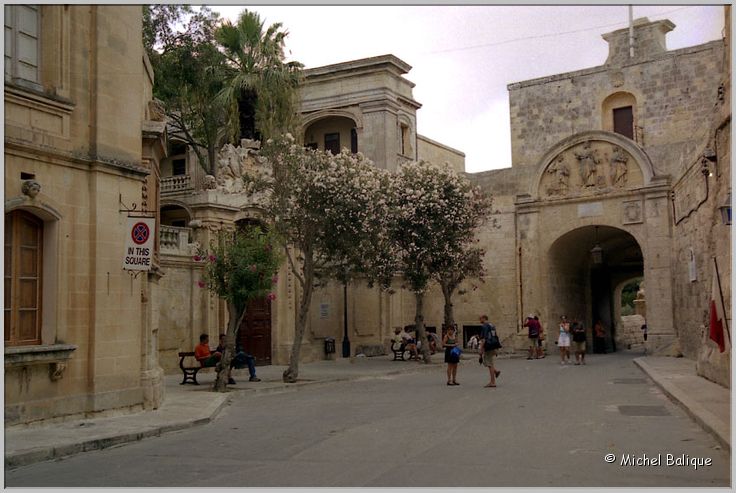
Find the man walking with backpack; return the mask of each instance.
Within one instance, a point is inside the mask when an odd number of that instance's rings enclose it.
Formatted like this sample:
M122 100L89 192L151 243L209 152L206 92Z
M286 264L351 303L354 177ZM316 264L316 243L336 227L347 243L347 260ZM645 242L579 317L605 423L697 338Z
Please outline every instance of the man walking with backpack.
M487 314L480 317L480 322L482 326L481 337L481 341L479 345L480 362L489 369L490 381L485 387L496 387L496 378L500 375L500 371L496 370L495 365L495 360L498 350L501 346L494 326L488 322Z

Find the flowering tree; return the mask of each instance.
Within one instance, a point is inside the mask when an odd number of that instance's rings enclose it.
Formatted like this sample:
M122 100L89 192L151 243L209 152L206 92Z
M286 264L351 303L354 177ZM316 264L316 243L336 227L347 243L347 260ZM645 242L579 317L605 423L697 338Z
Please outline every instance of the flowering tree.
M250 300L267 296L272 300L276 298L271 289L277 281L276 273L281 263L282 259L274 245L276 241L273 233L266 233L256 226L252 226L233 232L222 232L213 244L210 251L201 250L194 256L194 260L205 264L203 280L199 281L201 287L205 287L227 302L229 320L226 335L226 347L221 359L216 368L217 372L214 388L219 391L225 391L227 382L227 375L234 352L235 337L245 315L247 304Z
M436 279L439 283L444 297L444 323L447 328L455 324L452 300L453 294L465 279L475 277L483 281L484 272L482 261L485 251L477 246L476 231L486 220L491 208L492 199L481 194L480 190L471 186L467 180L451 171L446 177L445 190L446 195L445 210L445 220L440 223L441 230L436 234L451 247L445 254L435 258L432 267Z
M423 161L404 164L392 180L390 190L392 217L389 228L391 238L392 252L410 290L414 293L416 305L415 316L415 328L422 347L423 358L426 363L430 363L430 353L425 331L423 311L425 294L432 281L444 281L449 294L446 298L446 323L452 319L451 296L456 286L480 264L481 252L467 246L473 239L473 230L483 215L486 205L479 205L477 192L462 178L447 165L440 166Z
M284 137L267 141L261 152L267 169L253 181L253 189L266 191L265 208L284 247L291 271L297 280L301 291L293 344L288 367L283 374L283 382L296 382L298 375L299 355L314 289L319 274L346 279L347 273L356 270L363 252L371 252L370 241L377 223L372 219L386 214L388 203L381 193L388 182L387 173L375 167L361 154L351 154L346 150L334 156L329 152L307 149L296 144L292 136L288 134Z

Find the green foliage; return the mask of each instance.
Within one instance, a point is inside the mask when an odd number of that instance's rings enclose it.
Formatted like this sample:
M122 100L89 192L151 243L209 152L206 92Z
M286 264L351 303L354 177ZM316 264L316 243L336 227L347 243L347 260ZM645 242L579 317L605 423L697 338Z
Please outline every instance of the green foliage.
M258 13L244 10L235 24L228 21L223 22L216 31L215 36L227 59L230 67L234 69L218 99L225 106L229 109L231 140L235 141L239 135L239 101L246 97L255 99L255 124L263 141L289 132L294 133L299 125L297 89L302 79L302 64L295 62L285 62L284 45L288 32L281 30L282 24L277 22L266 28Z
M634 304L633 302L640 288L640 283L643 279L639 278L626 284L622 290L621 299L621 304L622 308L627 306L631 308L633 313Z
M265 297L275 298L272 289L277 281L276 273L282 261L278 248L278 244L272 233L264 232L258 226L251 226L242 230L221 233L210 251L199 251L193 260L205 263L204 278L200 283L201 287L206 287L221 298L243 310L249 300Z
M214 175L216 170L215 161L216 152L227 132L228 114L223 104L217 104L216 97L225 87L224 82L231 72L223 55L214 43L214 32L220 16L206 7L200 7L196 10L189 6L171 5L144 6L144 41L154 69L154 97L163 102L172 136L185 142L194 150L199 162L207 172Z

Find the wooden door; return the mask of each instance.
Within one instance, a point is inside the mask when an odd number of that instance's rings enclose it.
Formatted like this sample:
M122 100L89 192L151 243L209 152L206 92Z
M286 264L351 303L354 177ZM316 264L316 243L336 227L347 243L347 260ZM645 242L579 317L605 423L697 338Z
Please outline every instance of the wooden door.
M33 345L41 343L41 316L43 223L40 219L24 211L14 211L5 215L5 245L4 286L5 292L4 305L5 345Z
M249 303L246 310L246 314L238 332L238 342L244 348L245 352L253 355L256 360L256 365L271 365L271 302L266 298L254 300Z

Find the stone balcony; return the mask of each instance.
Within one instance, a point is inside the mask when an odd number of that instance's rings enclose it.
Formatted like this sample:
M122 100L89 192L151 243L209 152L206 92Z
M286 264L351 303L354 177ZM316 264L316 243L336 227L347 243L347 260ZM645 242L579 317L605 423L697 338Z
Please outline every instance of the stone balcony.
M188 174L184 175L179 175L161 178L161 194L183 192L193 190L192 176Z
M190 256L192 253L189 246L192 233L191 228L160 225L160 252L164 255L169 255Z

